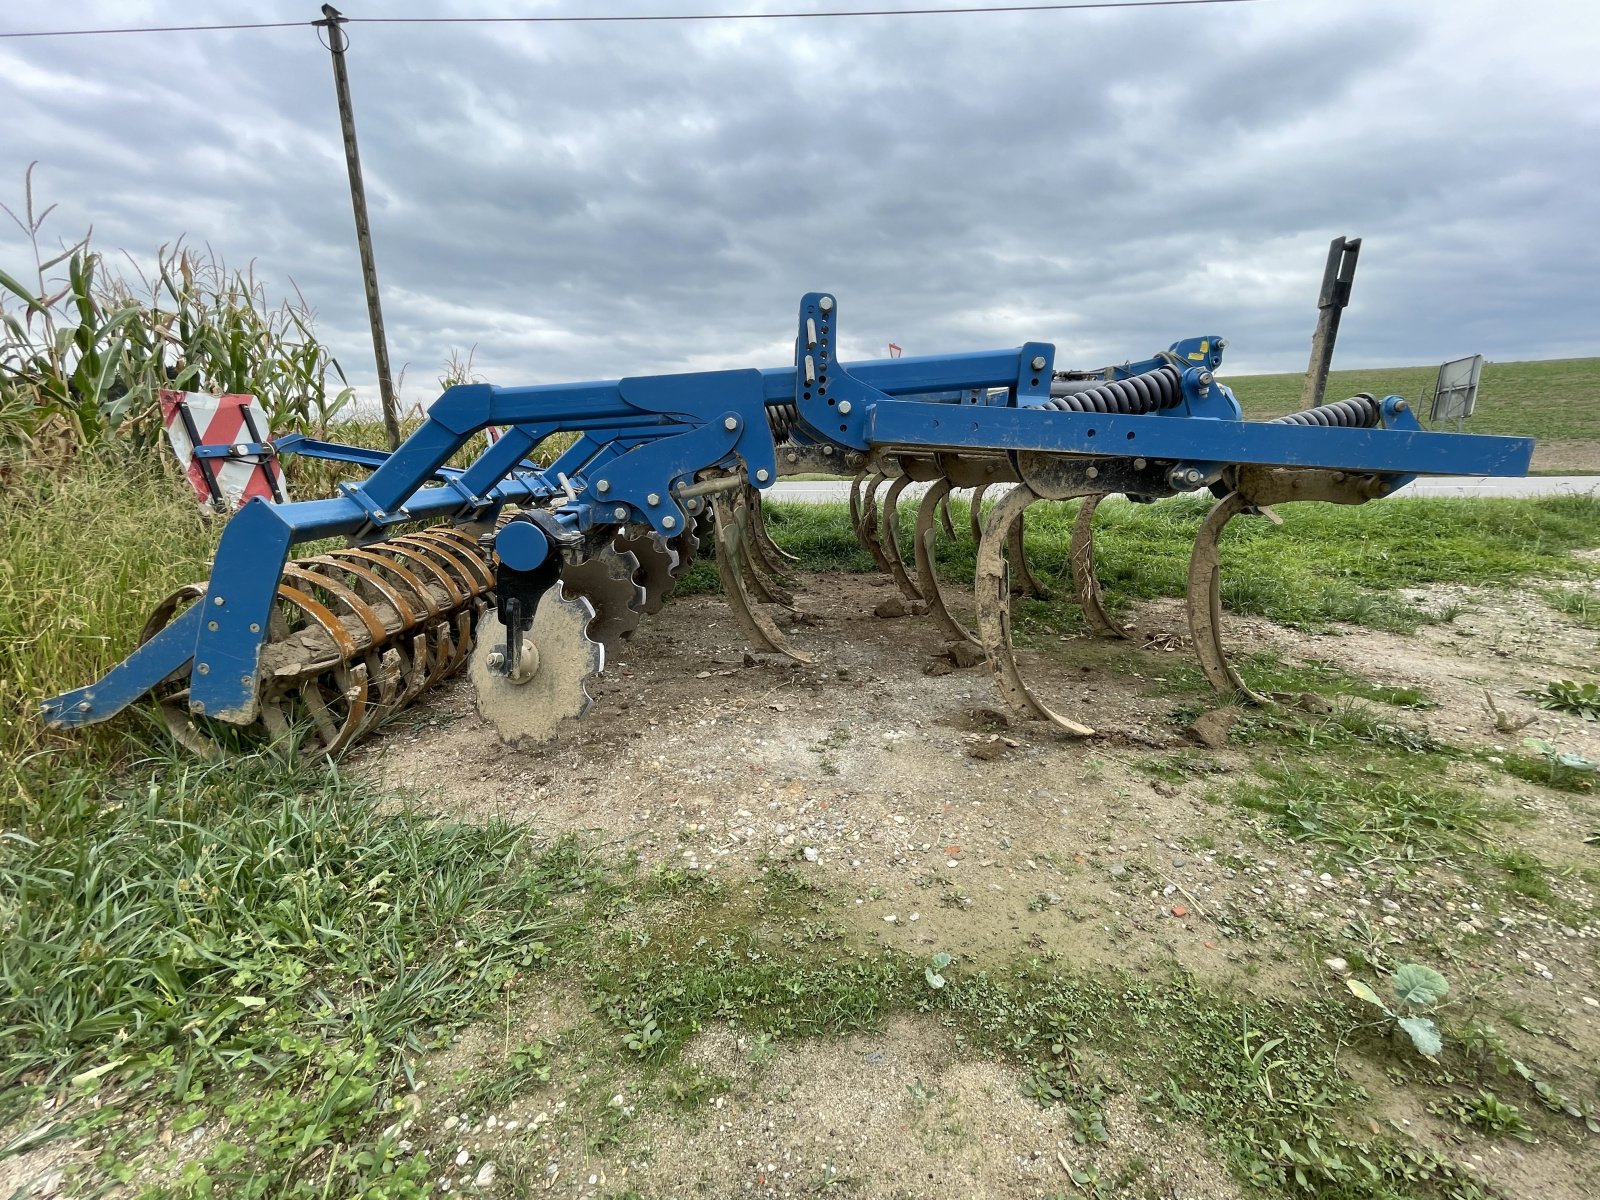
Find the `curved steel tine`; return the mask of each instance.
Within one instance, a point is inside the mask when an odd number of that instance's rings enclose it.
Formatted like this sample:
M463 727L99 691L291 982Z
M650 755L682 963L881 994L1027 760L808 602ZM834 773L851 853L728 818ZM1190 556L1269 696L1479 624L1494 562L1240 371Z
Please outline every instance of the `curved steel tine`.
M760 498L758 490L753 487L746 487L737 494L736 509L740 515L743 526L744 544L747 549L747 558L771 575L779 572L778 555L769 553L767 541L762 535L764 529L760 517Z
M969 519L973 542L975 546L981 542L983 526L982 506L986 491L990 485L984 484L974 488L970 501Z
M869 470L862 470L851 480L849 494L849 511L850 525L859 542L859 531L861 524L862 494L863 485L871 473Z
M1077 600L1090 627L1101 636L1128 639L1132 637L1130 630L1112 617L1106 609L1094 564L1093 517L1098 506L1109 493L1099 493L1084 497L1080 505L1072 532L1069 557L1072 580Z
M1006 703L1016 712L1047 721L1076 737L1092 736L1095 730L1056 713L1034 695L1023 679L1013 654L1010 619L1011 599L1006 552L1012 530L1027 507L1040 498L1026 485L1017 485L995 507L986 521L978 552L975 586L980 644L987 655L998 689Z
M909 476L902 475L891 486L886 494L883 506L880 533L880 544L894 581L901 592L909 601L920 602L924 597L906 571L899 546L898 500L911 481Z
M777 582L764 562L752 532L752 501L742 493L734 499L733 510L738 529L740 548L745 551L741 556L740 562L745 580L760 602L793 608L793 596Z
M938 506L938 514L944 533L949 539L954 540L956 536L949 503L949 489L947 485L945 493Z
M951 485L947 478L932 483L919 505L914 536L915 561L921 592L930 613L949 638L979 645L977 636L953 618L946 606L935 572L934 548L937 534L934 517L935 508L948 513L947 500Z
M1020 518L1011 525L1007 538L1007 547L1010 560L1013 579L1012 585L1016 594L1041 599L1052 599L1052 593L1033 573L1027 560L1024 540L1025 522Z
M877 501L877 489L888 480L887 476L876 474L869 481L863 497L862 512L862 522L857 532L858 541L866 548L881 572L892 573L889 562L879 541L879 517Z
M1191 554L1186 593L1186 608L1196 654L1203 672L1215 690L1221 693L1236 692L1250 703L1265 704L1268 700L1248 685L1228 661L1223 640L1223 612L1220 593L1220 565L1219 542L1222 531L1230 520L1249 506L1239 493L1233 492L1218 502L1206 517L1196 538Z
M727 603L750 644L760 650L783 654L799 663L810 663L814 661L811 657L793 649L767 614L752 604L744 588L743 554L736 517L726 493L714 493L711 499L715 528L715 546L718 571Z
M780 572L782 561L798 563L800 558L786 551L773 540L765 524L764 503L759 489L751 487L749 493L752 515L753 529L763 552L774 572Z

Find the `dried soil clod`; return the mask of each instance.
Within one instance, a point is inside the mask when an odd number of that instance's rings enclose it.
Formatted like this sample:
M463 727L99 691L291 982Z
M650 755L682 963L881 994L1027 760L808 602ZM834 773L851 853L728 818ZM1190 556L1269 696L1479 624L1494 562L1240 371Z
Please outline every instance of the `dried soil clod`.
M1226 749L1230 744L1231 730L1244 713L1236 706L1226 706L1200 714L1186 731L1196 740L1211 749Z

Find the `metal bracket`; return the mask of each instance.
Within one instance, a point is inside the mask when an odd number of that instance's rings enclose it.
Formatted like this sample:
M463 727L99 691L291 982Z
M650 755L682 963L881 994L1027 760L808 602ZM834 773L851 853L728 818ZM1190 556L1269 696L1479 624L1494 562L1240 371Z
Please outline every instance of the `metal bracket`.
M861 451L869 449L870 416L875 405L889 400L887 395L850 375L837 358L837 301L830 293L808 293L802 298L795 354L796 368L795 405L802 424L817 437Z

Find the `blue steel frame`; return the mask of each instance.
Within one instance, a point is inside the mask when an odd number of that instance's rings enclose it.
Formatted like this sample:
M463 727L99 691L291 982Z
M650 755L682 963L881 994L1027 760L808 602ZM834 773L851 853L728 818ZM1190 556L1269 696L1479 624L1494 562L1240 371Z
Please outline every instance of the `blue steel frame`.
M42 715L51 726L70 727L106 719L168 677L190 668L192 712L243 724L255 718L258 663L280 576L294 544L340 535L371 541L397 525L433 518L484 520L507 504L550 504L563 525L579 530L631 521L673 537L692 519L674 493L706 468L743 468L760 488L777 479L774 445L766 415L768 405L794 404L798 438L866 451L1045 451L1071 455L1141 457L1197 468L1210 480L1224 463L1316 467L1384 475L1396 484L1417 474L1523 475L1531 462L1532 439L1423 432L1400 397L1387 398L1380 428L1355 429L1245 422L1231 392L1211 377L1225 344L1216 336L1178 342L1167 355L1113 370L1113 379L1175 363L1180 367L1184 401L1175 408L1143 416L1065 412L1047 409L1055 348L1047 343L974 353L893 359L841 365L835 357L838 310L831 294L811 293L802 298L794 365L766 370L733 370L530 387L456 386L440 395L422 426L391 455L302 439L280 441L278 449L375 467L365 482L342 484L337 498L274 505L254 499L233 516L222 535L207 593L179 618L95 684L44 702ZM491 425L511 428L470 466L459 471L444 465L476 432ZM578 432L580 439L548 468L538 469L527 456L556 432ZM985 396L985 404L961 403L963 396Z

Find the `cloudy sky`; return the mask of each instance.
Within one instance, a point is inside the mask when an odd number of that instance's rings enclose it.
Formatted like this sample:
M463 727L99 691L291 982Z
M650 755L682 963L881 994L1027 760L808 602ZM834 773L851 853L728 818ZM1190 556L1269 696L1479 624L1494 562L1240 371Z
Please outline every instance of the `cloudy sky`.
M495 383L533 383L786 361L800 293L829 288L840 296L844 358L882 357L890 340L917 354L1055 341L1060 365L1092 366L1146 354L1183 335L1225 333L1233 371L1303 369L1326 244L1337 233L1364 237L1363 255L1335 366L1428 362L1477 351L1498 359L1600 355L1600 1L1585 0L1262 0L1256 3L1121 11L642 24L351 25L349 62L392 358L406 368L403 401L430 400L442 362L475 346L478 372ZM374 381L328 53L306 28L0 41L0 198L16 207L29 161L58 240L93 226L98 246L144 258L181 235L257 272L275 292L298 284L354 382ZM0 30L316 18L311 0L195 4L192 0L9 0ZM346 2L346 16L738 12L854 7L850 0L416 0L397 6ZM0 228L0 266L20 275L31 260L14 228ZM941 0L875 0L860 7L931 7Z

